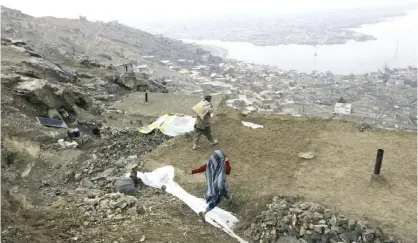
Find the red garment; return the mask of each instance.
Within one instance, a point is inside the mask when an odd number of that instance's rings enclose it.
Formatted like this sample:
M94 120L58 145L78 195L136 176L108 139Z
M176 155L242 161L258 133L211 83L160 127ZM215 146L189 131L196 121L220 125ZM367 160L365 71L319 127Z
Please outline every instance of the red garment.
M206 167L207 163L205 163L205 164L198 168L191 171L192 173L192 174L204 172L206 171ZM226 170L226 174L229 175L231 171L231 169L230 165L229 160L225 160Z

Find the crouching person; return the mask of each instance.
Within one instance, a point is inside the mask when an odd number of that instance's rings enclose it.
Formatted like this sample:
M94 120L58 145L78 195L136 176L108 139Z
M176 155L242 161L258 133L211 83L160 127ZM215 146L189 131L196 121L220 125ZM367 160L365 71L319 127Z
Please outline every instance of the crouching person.
M228 185L226 179L226 175L229 175L231 171L229 160L221 150L215 150L212 154L208 162L199 168L190 171L190 175L191 174L206 172L206 179L207 183L206 194L206 202L208 205L205 211L198 213L204 223L205 221L205 217L206 213L210 211L216 207L224 196L231 204L232 198L228 192Z
M137 191L137 187L138 187L141 181L141 179L137 177L137 171L134 169L133 168L130 177L122 177L117 180L115 184L116 188L116 191L122 193L126 195L135 196L136 196Z

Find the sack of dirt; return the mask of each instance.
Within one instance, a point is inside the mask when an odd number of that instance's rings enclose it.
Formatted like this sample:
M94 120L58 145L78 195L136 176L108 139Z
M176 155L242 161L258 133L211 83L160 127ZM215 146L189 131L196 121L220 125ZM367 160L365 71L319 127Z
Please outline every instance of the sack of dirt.
M195 113L202 119L211 111L211 104L205 100L202 100L192 108Z

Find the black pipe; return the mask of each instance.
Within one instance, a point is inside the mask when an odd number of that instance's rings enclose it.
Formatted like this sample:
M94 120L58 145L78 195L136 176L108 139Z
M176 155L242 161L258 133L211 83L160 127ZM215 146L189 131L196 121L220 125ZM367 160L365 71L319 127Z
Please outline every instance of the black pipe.
M380 173L382 162L384 151L383 149L378 149L377 152L375 167L374 172L375 175L379 175Z

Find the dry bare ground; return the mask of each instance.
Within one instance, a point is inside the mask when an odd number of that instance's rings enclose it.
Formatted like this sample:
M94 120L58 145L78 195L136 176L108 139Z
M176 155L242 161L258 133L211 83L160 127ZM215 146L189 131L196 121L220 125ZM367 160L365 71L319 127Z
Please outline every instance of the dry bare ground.
M244 120L264 125L264 129L252 129L241 125L239 116L219 114L218 121L213 127L214 135L221 141L217 147L212 147L203 139L202 147L195 151L191 150L191 138L179 138L170 146L159 148L148 155L148 168L152 169L162 165L171 164L177 168L176 180L185 188L197 196L202 196L204 188L204 175L187 175L187 171L199 166L207 160L214 149L219 148L225 151L231 160L232 172L228 179L231 191L234 196L234 203L232 207L220 206L237 214L239 219L245 224L264 208L268 199L278 194L303 196L305 199L317 202L338 210L348 216L368 221L381 226L385 231L401 238L405 242L416 242L417 175L416 134L382 130L368 130L362 133L353 123L312 119L300 119L288 117L258 117L244 118ZM381 176L379 180L372 179L377 148L385 149ZM311 160L299 159L298 152L314 151L316 157ZM220 234L213 237L225 240Z
M362 133L351 123L313 119L300 119L288 117L250 117L243 120L265 125L263 129L252 129L241 125L241 117L234 113L226 115L219 114L213 127L214 135L221 141L218 147L212 147L203 138L200 150L191 150L191 137L184 136L171 140L145 156L145 169L149 170L171 163L176 169L175 180L189 192L199 197L203 196L205 181L204 174L188 175L188 171L205 163L214 148L224 149L231 161L232 172L228 179L234 199L232 206L221 203L220 207L235 213L244 225L249 222L264 209L271 197L278 194L303 196L307 200L317 202L338 210L347 216L371 222L385 231L398 236L405 242L416 242L416 135L412 133L378 130L367 130ZM2 227L8 235L20 237L14 241L11 237L6 242L118 242L135 242L145 236L145 242L237 242L222 231L211 226L200 223L196 214L180 201L156 189L142 188L137 198L147 210L146 215L139 215L130 220L102 221L85 225L76 202L69 200L77 198L76 185L62 183L60 173L55 168L56 163L65 164L79 156L67 150L53 155L41 152L46 159L34 164L28 176L15 181L16 188L2 188ZM377 148L385 149L381 181L371 180ZM48 177L53 187L68 193L68 195L50 197L55 191L40 189L41 179ZM21 165L29 165L30 157L38 153L35 144L26 143L24 152L28 155L28 162ZM311 160L301 160L297 153L313 151L317 157ZM17 140L6 140L8 147L23 151ZM81 232L78 240L74 241L74 231ZM244 236L243 228L237 228L237 234ZM23 173L30 167L22 166L19 171ZM35 207L27 208L26 203Z

